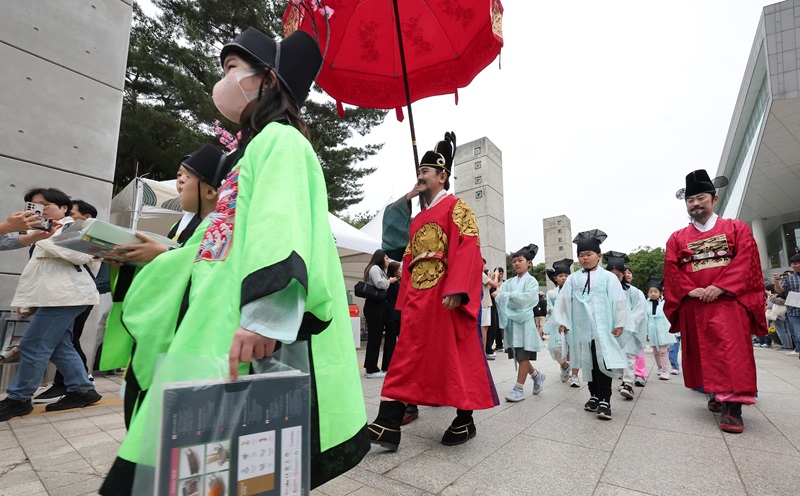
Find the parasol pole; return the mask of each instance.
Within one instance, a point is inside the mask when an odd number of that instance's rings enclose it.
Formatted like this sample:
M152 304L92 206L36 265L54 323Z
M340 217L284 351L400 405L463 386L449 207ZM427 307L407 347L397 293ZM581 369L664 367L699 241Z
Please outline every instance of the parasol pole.
M407 72L404 51L402 36L400 18L399 20L398 0L393 0L394 13L396 22L398 43L405 91L408 111L413 152L414 156L415 167L414 171L416 177L419 167L419 162L413 116Z

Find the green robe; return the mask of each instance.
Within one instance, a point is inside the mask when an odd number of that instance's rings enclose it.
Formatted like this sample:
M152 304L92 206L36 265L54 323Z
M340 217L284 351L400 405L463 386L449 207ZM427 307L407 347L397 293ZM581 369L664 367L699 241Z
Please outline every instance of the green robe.
M139 273L123 307L123 322L137 343L133 366L142 389L157 388L161 382L227 377L227 359L234 333L240 325L288 345L296 340L309 340L308 357L311 367L311 487L317 486L355 466L369 449L365 410L341 267L328 218L327 194L323 173L312 146L294 127L272 122L249 143L245 152L220 189L217 207L206 229L201 228L183 248L161 255ZM147 395L133 421L106 484L110 487L115 468L125 471L125 461L152 466L156 452L150 431L161 407L156 394ZM186 282L190 287L185 301Z

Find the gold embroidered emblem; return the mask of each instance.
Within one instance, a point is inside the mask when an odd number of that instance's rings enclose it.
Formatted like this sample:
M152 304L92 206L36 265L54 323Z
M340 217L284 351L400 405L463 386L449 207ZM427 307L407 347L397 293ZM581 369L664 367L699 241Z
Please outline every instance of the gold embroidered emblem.
M437 223L427 223L418 229L411 240L409 246L412 259L426 252L432 252L447 253L448 237ZM437 258L419 260L411 269L411 286L415 289L422 290L434 287L445 273L445 262Z
M502 20L503 12L502 12L499 0L494 0L492 4L492 30L494 35L501 39L502 39Z
M687 243L687 248L695 254L690 261L693 272L716 267L720 267L729 265L733 256L724 233L719 235Z
M299 28L300 20L300 11L298 7L293 7L295 8L290 8L286 14L286 17L284 21L284 38L295 32Z
M479 233L475 215L469 206L463 201L463 200L458 199L454 206L452 213L452 221L458 226L460 235L471 236L479 237ZM478 238L478 245L480 245L480 241Z

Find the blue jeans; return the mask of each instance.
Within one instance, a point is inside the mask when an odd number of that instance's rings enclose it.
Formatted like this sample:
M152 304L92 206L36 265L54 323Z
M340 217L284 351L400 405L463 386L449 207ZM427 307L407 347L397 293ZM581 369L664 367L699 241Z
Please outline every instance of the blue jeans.
M678 361L678 355L680 351L681 341L681 336L676 336L677 341L670 346L668 354L670 363L672 367L676 370L681 370Z
M84 306L71 306L69 307L39 307L34 315L20 342L20 359L17 374L7 389L8 397L17 400L29 400L39 386L49 361L53 362L64 375L64 381L67 391L71 392L95 389L89 378L83 363L72 343L73 333L73 320L88 307Z
M800 353L800 316L791 316L787 315L787 321L790 333L794 341L794 351Z
M792 349L792 340L791 335L789 331L789 325L786 319L786 316L782 316L773 322L776 329L777 334L781 341L783 349Z

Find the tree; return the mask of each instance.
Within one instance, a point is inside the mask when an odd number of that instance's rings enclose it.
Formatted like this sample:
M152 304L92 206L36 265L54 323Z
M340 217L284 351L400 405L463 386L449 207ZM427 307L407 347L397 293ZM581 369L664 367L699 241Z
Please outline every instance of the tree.
M214 84L222 77L218 55L221 47L250 25L267 33L282 33L281 17L287 4L285 0L239 0L235 2L220 0L152 0L152 5L161 11L153 16L145 14L137 1L133 6L133 21L130 40L116 168L115 186L118 190L138 175L147 174L154 179L173 178L182 155L214 140L213 122L219 118L223 127L232 131L239 126L219 116L210 95ZM360 180L372 172L374 168L358 168L357 164L378 152L383 144L368 144L362 148L344 145L355 131L363 136L384 119L387 111L362 108L349 109L343 119L338 116L333 102L319 102L319 87L315 89L317 100L309 99L302 113L310 128L311 142L319 156L328 188L330 211L338 212L362 200L363 194Z
M339 218L354 227L360 229L374 218L377 212L367 211L352 216L348 215L340 214Z
M633 285L644 291L650 277L663 277L663 271L665 251L662 247L652 248L649 246L640 246L633 252L629 254L630 260L628 264L634 274Z

